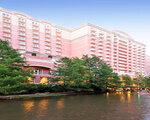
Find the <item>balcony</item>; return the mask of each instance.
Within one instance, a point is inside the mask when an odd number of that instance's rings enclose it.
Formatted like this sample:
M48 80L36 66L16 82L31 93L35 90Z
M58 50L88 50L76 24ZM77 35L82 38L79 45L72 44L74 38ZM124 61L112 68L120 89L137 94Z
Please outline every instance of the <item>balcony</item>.
M122 69L126 70L127 69L126 65L120 64L118 64L118 66L121 70Z
M61 32L56 31L56 37L61 37Z
M100 40L104 40L104 37L99 37Z
M51 53L51 47L45 47L46 52L47 51L50 51Z
M111 51L111 46L106 46L106 51Z
M127 51L126 50L122 50L118 49L118 53L128 54L127 53Z
M99 54L98 55L99 58L103 58L103 55Z
M11 37L5 36L3 36L3 39L7 41L11 41Z
M21 27L25 28L26 27L26 23L20 23L19 21L18 25L19 23L19 27Z
M52 30L49 28L45 28L45 32L50 32Z
M108 60L112 60L111 59L110 55L106 55L106 59Z
M61 52L62 51L61 47L56 47L56 51L59 52Z
M24 37L26 36L26 33L24 32L19 32L18 35Z
M95 49L95 46L93 45L91 45L90 48Z
M103 52L103 50L104 49L100 48L99 47L98 52Z
M18 22L22 24L26 24L26 20L18 20Z
M90 41L91 44L95 45L96 44L95 41Z
M26 38L24 37L19 37L18 40L21 41L26 41Z
M118 56L118 60L121 61L127 61L127 58L126 57Z
M47 44L51 43L51 39L49 38L45 38L45 43Z
M39 27L38 23L33 22L32 25L33 27L38 28Z
M34 38L33 43L38 44L39 44L39 40L35 39Z
M111 49L110 48L106 48L106 52L109 53L111 53Z
M26 46L26 42L19 42L19 45L24 46Z
M51 44L44 44L46 45L44 46L51 47Z
M3 24L3 28L11 29L11 24Z
M97 38L93 36L89 37L91 38L91 41L95 41L96 39Z
M21 32L26 32L26 29L23 27L19 27L18 31Z
M39 27L32 27L32 31L34 32L38 32L39 31Z
M33 46L34 51L39 51L39 46Z
M61 46L62 45L62 41L58 40L56 40L56 44L57 46Z
M103 44L103 40L98 40L99 45L100 44Z
M91 53L92 52L95 52L95 48L90 48Z
M125 51L123 50L127 51L127 47L118 46L119 49Z
M101 50L103 48L103 44L98 44L98 46Z
M104 36L104 34L103 33L99 33L99 36Z
M37 40L39 40L39 36L32 36L32 39Z
M60 56L62 55L62 51L60 50L56 50L56 54Z
M127 65L127 61L120 61L122 60L118 61L119 64Z
M91 34L91 37L96 37L96 31L93 31L92 29L90 36Z
M34 31L33 30L32 35L39 36L39 31Z
M11 34L11 29L3 29L3 33Z
M36 52L34 53L39 52L39 48L37 48L33 47L33 52Z
M57 41L56 40L56 45L61 46L63 44L61 42Z
M127 44L124 44L119 42L118 46L119 45L120 46L127 47Z
M92 33L90 34L91 38L96 38L96 34L94 33Z
M49 49L45 49L45 53L47 54L51 54L51 50Z
M111 43L110 42L106 42L106 46L111 46Z
M3 19L11 19L11 16L9 15L3 15Z
M24 46L20 45L19 48L19 50L26 50L26 46L22 45Z
M11 39L11 34L9 34L3 33L3 37L6 38Z
M51 33L49 32L45 32L45 36L51 36Z
M10 24L11 24L11 20L9 19L3 19L3 23Z
M119 52L119 56L127 57L127 53Z
M119 43L126 44L127 44L127 42L122 40L119 40Z

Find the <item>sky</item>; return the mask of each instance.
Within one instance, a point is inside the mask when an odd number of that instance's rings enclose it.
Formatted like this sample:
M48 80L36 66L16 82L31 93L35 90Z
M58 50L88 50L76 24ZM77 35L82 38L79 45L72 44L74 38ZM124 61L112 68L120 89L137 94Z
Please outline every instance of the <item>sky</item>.
M69 28L75 28L85 23L91 23L102 27L109 30L120 30L125 32L131 36L137 41L144 43L146 46L146 54L150 56L150 0L0 0L0 7L5 8L11 10L22 12L34 17L40 20L46 20L55 24Z

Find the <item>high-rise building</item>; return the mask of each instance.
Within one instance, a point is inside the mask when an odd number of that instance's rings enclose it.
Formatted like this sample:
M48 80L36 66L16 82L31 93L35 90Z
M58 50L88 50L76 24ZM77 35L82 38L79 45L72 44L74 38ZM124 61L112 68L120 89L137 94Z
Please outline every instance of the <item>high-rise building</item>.
M116 72L120 74L125 74L134 75L135 72L144 72L145 54L145 45L136 41L135 41L127 34L123 32L119 31L109 31L100 27L90 24L86 24L86 25L80 28L75 30L72 32L71 49L71 57L76 57L74 56L81 57L82 57L83 54L91 56L91 55L95 55L105 60L114 70Z
M91 24L86 24L76 29L67 29L44 21L40 21L22 13L11 11L1 8L0 9L0 38L4 40L8 40L13 48L18 50L26 59L29 66L33 68L35 73L35 80L40 80L43 77L50 77L49 73L51 69L55 67L56 60L62 57L77 57L81 58L84 54L90 56L95 55L101 58L107 62L113 69L116 73L121 74L125 74L134 75L135 72L144 72L145 54L145 45L133 40L130 36L123 32L119 31L110 31L95 25ZM34 82L40 82L36 81Z
M150 76L150 56L146 55L145 58L145 67L144 67L145 69L144 74L145 72L145 76Z

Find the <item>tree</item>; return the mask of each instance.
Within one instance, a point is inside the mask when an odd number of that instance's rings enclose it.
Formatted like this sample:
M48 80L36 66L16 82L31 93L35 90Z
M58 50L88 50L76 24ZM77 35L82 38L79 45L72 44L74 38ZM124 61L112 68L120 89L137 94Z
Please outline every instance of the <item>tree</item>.
M139 73L137 72L134 79L134 84L136 85L139 90L140 88L140 86L141 88L143 83L144 77L141 73Z
M131 87L133 85L133 81L129 75L122 75L121 77L122 79L122 83L125 85L122 87Z
M150 88L150 76L145 76L147 77L144 77L141 83L142 87L145 88Z
M93 87L96 91L103 91L107 90L108 87L116 86L119 82L119 78L117 74L114 73L111 67L107 65L104 61L99 58L95 56L91 57L85 56L83 56L83 60L85 60L87 69L90 71L88 71L89 75L89 79Z
M22 83L25 83L28 77L31 76L31 73L27 70L23 68L26 63L24 59L24 58L21 57L21 54L11 47L7 41L0 40L0 86L10 86Z
M116 87L118 83L119 79L118 75L114 73L110 66L109 66L102 60L95 56L91 57L86 56L82 56L84 57L80 59L78 58L62 58L58 63L57 71L55 71L54 74L58 81L58 77L59 78L62 80L64 80L64 85L70 86L78 88L82 87L91 88L95 90L96 91L106 91L108 87Z
M86 72L85 63L82 59L76 58L63 58L59 60L58 63L57 71L55 71L53 75L57 77L56 80L58 77L62 80L63 80L65 85L68 86L80 87L80 86L84 85L87 79L86 74L85 76Z

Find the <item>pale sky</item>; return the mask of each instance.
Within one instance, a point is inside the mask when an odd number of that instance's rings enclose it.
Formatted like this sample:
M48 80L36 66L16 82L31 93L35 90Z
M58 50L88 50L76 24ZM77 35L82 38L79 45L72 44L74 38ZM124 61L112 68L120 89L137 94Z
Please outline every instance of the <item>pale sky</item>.
M119 30L123 31L132 36L135 40L143 43L146 44L146 54L150 55L150 0L0 0L0 7L5 8L11 10L22 12L41 20L46 20L53 23L64 26L65 27L79 27L81 24L86 23L91 23L105 28L109 30Z

